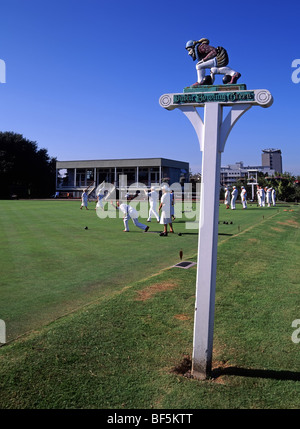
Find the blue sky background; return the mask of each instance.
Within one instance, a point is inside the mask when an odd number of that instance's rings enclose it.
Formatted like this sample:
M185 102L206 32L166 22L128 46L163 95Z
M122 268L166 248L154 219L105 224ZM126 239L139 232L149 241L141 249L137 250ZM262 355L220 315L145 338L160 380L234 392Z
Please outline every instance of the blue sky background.
M46 148L50 155L62 160L162 157L189 162L193 172L201 171L201 155L196 134L188 120L179 110L167 111L159 106L159 96L169 92L179 92L196 81L195 64L187 54L185 43L191 39L208 38L213 46L223 45L229 53L229 65L241 73L240 83L246 83L248 89L268 89L275 99L271 108L252 107L236 124L228 139L222 158L222 165L243 161L247 165L261 165L261 149L278 148L282 150L283 170L300 175L299 155L300 115L299 101L300 85L292 82L292 60L300 58L299 35L300 4L298 0L279 1L275 0L234 2L222 1L207 2L184 0L121 1L85 0L10 0L1 2L0 57L6 64L6 83L0 85L0 130L21 133L26 138L37 142L39 148ZM222 76L216 76L216 83L221 83Z

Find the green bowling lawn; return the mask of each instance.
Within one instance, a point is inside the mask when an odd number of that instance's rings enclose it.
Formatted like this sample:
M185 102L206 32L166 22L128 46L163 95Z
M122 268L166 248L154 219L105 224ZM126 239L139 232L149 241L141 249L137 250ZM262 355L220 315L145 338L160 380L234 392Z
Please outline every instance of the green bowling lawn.
M299 319L299 206L287 204L262 209L253 204L245 211L238 205L236 211L227 210L220 203L219 238L213 370L212 380L201 382L188 378L192 351L193 321L196 267L185 270L171 267L180 261L178 253L182 250L184 260L196 261L197 243L197 229L186 229L186 221L191 219L191 208L182 207L186 218L178 216L174 223L175 235L159 237L160 225L152 221L149 232L144 233L132 224L130 233L123 233L122 219L98 219L92 202L89 211L80 210L78 201L0 201L1 270L0 291L0 317L6 324L8 344L0 349L0 381L1 387L0 408L268 408L298 408L300 391L299 344L292 340L293 321Z
M99 218L96 214L95 203L91 202L88 211L79 209L80 205L79 201L2 201L0 205L0 228L1 246L0 253L1 263L0 318L6 322L7 330L7 339L10 340L50 322L89 303L119 291L133 281L145 278L179 262L179 253L181 249L185 259L197 253L197 229L188 228L193 220L195 207L182 207L184 210L177 210L179 216L174 223L175 234L164 237L158 236L162 228L155 220L148 224L145 218L140 220L150 226L149 233L144 233L130 222L130 234L123 233L123 223L115 209L108 212L116 218ZM225 210L221 204L219 240L225 240L262 220L277 213L279 209L258 210L255 204L245 215L239 204L236 212Z

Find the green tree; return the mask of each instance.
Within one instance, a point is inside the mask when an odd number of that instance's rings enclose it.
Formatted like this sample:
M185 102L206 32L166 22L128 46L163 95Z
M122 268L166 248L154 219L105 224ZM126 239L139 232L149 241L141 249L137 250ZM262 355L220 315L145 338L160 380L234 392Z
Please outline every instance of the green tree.
M39 198L48 197L54 194L55 190L56 159L49 156L46 149L38 149L37 143L26 139L22 135L11 132L0 132L0 179L1 183L0 198L8 198L15 194L19 197L24 198Z
M201 174L200 172L194 173L193 174L190 170L189 177L189 181L192 185L192 192L194 195L197 191L197 183L201 183Z
M292 202L293 201L298 201L300 196L299 182L296 177L291 174L287 172L282 173L277 173L273 176L266 178L266 186L270 186L274 187L277 192L277 198L282 201Z

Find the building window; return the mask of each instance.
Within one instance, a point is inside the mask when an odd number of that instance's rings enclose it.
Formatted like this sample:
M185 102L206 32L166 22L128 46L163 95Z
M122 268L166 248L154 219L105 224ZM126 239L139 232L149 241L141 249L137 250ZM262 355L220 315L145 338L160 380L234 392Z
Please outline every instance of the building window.
M85 177L86 170L84 169L77 169L76 172L76 186L78 187L82 187L86 186L85 179L86 175Z
M149 169L147 168L139 168L139 176L138 181L141 183L146 184L144 185L148 186L148 181Z
M92 169L90 170L89 168L87 171L86 169L86 173L87 181L89 182L94 181L94 170Z

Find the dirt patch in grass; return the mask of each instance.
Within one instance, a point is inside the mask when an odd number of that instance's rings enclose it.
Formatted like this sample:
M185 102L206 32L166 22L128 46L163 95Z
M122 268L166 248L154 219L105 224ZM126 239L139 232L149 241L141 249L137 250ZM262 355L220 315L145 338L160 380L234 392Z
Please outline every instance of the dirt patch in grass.
M193 378L192 371L192 361L191 357L187 355L188 356L184 356L182 360L178 365L173 368L171 372L177 375L184 376L182 377L189 378ZM228 363L223 361L224 362L213 362L212 367L211 377L209 377L209 380L214 382L218 384L226 384L223 376L222 375L222 371L223 371L228 367Z
M271 229L277 232L284 232L284 230L280 228L276 227L271 227Z
M280 224L286 226L291 226L297 228L299 228L299 223L296 221L292 219L287 220L286 222L282 222L278 221L277 224Z
M191 318L191 317L185 314L178 314L174 316L175 319L184 321L192 319Z
M188 378L192 378L191 372L192 368L192 360L190 356L184 356L182 361L177 365L173 368L171 372Z
M135 300L140 301L145 301L152 298L152 297L158 293L168 290L175 289L173 288L177 287L177 283L175 282L163 282L161 283L157 283L143 289L137 292L137 296Z
M254 238L249 238L248 241L252 243L257 243L261 240Z

